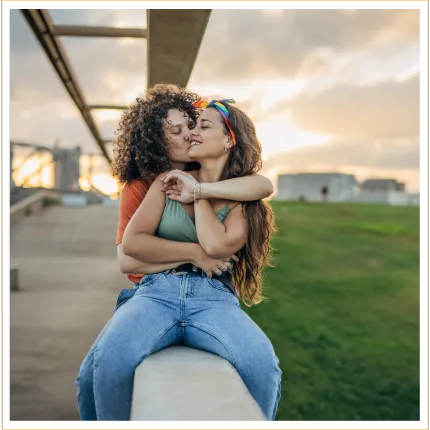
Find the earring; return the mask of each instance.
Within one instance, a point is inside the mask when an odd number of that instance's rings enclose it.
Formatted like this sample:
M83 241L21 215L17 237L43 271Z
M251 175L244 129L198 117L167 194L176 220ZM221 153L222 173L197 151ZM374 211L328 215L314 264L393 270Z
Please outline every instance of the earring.
M224 147L224 148L225 153L229 152L228 151L227 147Z

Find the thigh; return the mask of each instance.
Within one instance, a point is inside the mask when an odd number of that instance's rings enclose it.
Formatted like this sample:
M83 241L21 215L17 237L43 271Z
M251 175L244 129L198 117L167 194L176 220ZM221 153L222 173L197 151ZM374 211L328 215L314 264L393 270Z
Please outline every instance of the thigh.
M139 289L134 296L119 308L112 317L107 328L97 343L96 347L98 357L102 353L106 358L110 358L114 361L123 359L135 363L145 356L177 341L177 337L179 333L179 304L172 303L172 297L165 300L161 297L146 297Z
M221 356L235 365L255 367L268 361L278 362L272 344L267 336L253 320L238 306L233 302L214 301L202 304L201 309L188 318L184 340L188 346L206 350Z
M188 346L204 350L210 352L228 360L236 369L251 394L257 402L267 419L274 420L281 390L281 377L282 373L272 344L266 335L251 318L234 303L218 302L201 303L201 310L193 315L188 321L185 334L184 343Z

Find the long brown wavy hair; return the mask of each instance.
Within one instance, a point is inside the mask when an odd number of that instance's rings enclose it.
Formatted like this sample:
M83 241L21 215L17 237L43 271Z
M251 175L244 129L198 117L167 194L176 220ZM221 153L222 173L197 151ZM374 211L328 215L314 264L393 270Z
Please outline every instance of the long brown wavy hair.
M149 181L153 181L157 175L170 169L169 149L166 143L163 126L163 120L167 117L169 109L178 109L186 113L194 122L196 118L196 111L192 103L200 98L197 94L171 84L157 84L148 89L144 98L137 98L136 103L123 113L116 132L117 136L113 146L114 156L112 167L113 176L117 177L119 182L123 184L137 178L142 178ZM189 169L196 168L195 164L190 163Z
M233 273L233 281L239 290L239 294L243 303L249 306L261 302L264 298L262 292L262 271L266 265L270 265L271 239L275 231L274 220L274 215L270 205L260 200L245 203L243 207L244 214L247 220L247 238L246 245L238 252L239 262L235 266ZM262 168L262 147L257 138L255 126L250 118L242 111L236 107L229 104L223 104L229 112L229 123L235 134L237 144L230 149L228 159L219 180L223 180L255 174ZM231 135L224 122L221 118L226 134Z

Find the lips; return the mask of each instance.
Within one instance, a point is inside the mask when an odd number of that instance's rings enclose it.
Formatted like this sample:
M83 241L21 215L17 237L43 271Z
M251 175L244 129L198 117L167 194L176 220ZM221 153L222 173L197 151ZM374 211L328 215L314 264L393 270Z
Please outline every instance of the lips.
M192 140L189 145L188 148L189 149L194 146L200 145L203 143L195 140Z

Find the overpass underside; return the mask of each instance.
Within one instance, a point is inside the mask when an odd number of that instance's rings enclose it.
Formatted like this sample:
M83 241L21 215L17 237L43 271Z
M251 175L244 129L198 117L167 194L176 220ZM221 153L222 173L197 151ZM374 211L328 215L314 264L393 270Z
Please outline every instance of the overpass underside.
M107 139L103 136L92 114L95 109L120 110L126 109L127 105L105 105L101 104L89 105L62 43L62 37L91 37L116 38L120 37L147 38L147 86L159 83L171 83L185 87L190 77L210 15L211 10L202 10L184 9L178 10L160 9L151 9L147 11L147 28L130 28L96 27L72 25L55 25L47 9L21 9L22 13L65 88L74 102L100 150L107 160L111 163L111 155L107 145L112 143L112 138Z

